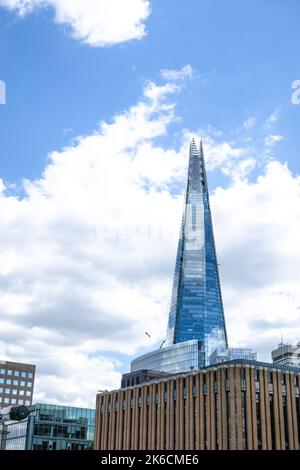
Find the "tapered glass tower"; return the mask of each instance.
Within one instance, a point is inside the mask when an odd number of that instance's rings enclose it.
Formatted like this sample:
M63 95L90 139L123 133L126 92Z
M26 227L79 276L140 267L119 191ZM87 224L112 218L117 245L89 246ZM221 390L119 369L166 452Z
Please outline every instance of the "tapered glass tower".
M166 344L173 344L198 339L206 356L206 363L208 357L216 348L221 349L227 348L227 339L218 269L209 200L202 142L198 150L194 140L190 144L190 152L187 187L185 198L185 207L182 224L180 238L178 246L168 327Z
M166 339L163 348L135 359L132 363L131 369L136 370L144 368L174 372L200 368L208 364L210 354L217 350L221 353L227 349L227 339L223 307L210 208L202 141L198 149L193 139L190 145L188 176L185 198L185 205L177 253Z

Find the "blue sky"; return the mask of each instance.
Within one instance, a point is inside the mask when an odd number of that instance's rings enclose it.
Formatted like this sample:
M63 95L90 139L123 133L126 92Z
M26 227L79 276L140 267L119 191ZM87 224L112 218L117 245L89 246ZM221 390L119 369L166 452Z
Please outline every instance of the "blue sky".
M282 333L288 341L299 341L299 248L300 220L299 145L300 104L292 104L292 83L300 79L299 46L299 0L163 0L127 0L125 9L123 0L76 0L69 6L65 0L36 0L0 0L0 80L6 84L6 104L0 104L0 199L2 218L0 241L2 268L0 272L0 352L6 358L38 362L37 399L77 404L93 403L96 388L119 386L120 371L126 371L132 357L160 343L164 336L182 205L182 194L186 176L187 146L190 135L203 136L229 336L232 345L250 345L266 359ZM161 234L151 239L145 235L147 226ZM81 379L84 372L90 378L82 389ZM56 358L63 355L64 360L58 371ZM143 336L151 328L151 341Z
M146 23L147 35L142 39L103 48L80 44L68 35L65 27L53 23L53 9L37 11L23 19L16 18L16 14L1 9L0 18L0 61L1 79L7 83L7 105L1 108L1 177L11 182L24 177L38 177L45 166L47 153L68 144L71 137L91 132L98 121L109 119L139 98L144 80L157 79L161 68L175 69L190 63L197 75L178 101L178 109L183 120L180 126L196 129L210 125L229 133L250 115L264 117L278 107L282 107L283 118L279 126L290 142L284 152L292 157L299 144L299 134L296 130L299 122L299 109L291 105L291 83L300 76L298 56L300 35L298 24L300 6L298 0L255 0L250 2L211 0L179 2L153 0L151 4L152 13Z

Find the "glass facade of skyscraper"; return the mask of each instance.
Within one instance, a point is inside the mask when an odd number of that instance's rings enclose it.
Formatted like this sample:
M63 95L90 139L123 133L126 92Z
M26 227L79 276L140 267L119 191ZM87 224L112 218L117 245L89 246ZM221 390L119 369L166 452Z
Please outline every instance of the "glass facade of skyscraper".
M209 355L216 349L224 351L227 347L226 331L214 239L206 176L202 144L200 144L199 150L193 140L190 147L190 155L187 186L185 202L186 206L184 213L177 254L166 345L197 339L201 345L200 349L205 351L205 359L203 365L207 364Z
M185 199L185 208L183 216L176 260L166 340L162 349L142 356L131 363L131 370L136 371L138 365L142 368L168 372L187 371L197 363L197 369L208 365L210 355L216 350L222 355L228 347L220 283L213 231L202 143L198 149L193 139L190 146L188 177ZM187 351L192 347L193 351L192 356L197 355L197 360L190 360Z
M198 370L202 365L204 358L199 349L199 340L192 340L190 341L180 343L156 350L139 357L132 361L131 366L131 371L133 372L143 369L154 370L169 373L175 373L185 371Z

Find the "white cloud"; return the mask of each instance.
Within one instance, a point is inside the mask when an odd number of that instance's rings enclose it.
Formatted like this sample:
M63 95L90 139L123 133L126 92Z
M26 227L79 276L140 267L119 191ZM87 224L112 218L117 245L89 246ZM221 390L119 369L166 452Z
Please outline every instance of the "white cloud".
M255 125L257 121L257 117L253 116L248 118L247 118L243 125L246 130L252 129Z
M278 120L280 115L280 108L276 108L272 114L267 118L266 122L266 126L267 128L271 128Z
M179 92L183 83L167 83L159 86L149 81L140 102L116 117L109 124L104 121L93 135L79 138L74 145L50 155L50 162L39 181L25 181L26 197L22 199L7 195L5 185L0 178L0 332L0 358L33 362L38 364L36 400L93 406L97 389L118 387L121 354L133 355L161 340L165 333L178 234L182 210L181 190L185 185L189 131L184 132L182 146L179 151L163 148L154 140L168 133L168 126L176 120L174 93ZM277 162L268 163L258 181L251 182L246 178L258 159L254 150L223 139L222 135L214 130L213 137L203 131L208 172L218 169L230 177L230 186L225 189L218 188L211 197L212 211L219 257L229 336L233 345L251 345L267 356L267 350L276 345L282 331L286 340L295 341L299 339L299 292L300 182L284 165ZM145 331L151 332L151 341L145 335Z
M249 345L257 349L261 353L260 357L270 361L270 349L276 346L282 332L286 341L298 342L300 338L299 318L300 295L299 291L300 275L298 267L300 262L299 248L300 230L300 178L292 175L287 166L275 161L267 164L263 175L259 176L256 182L240 181L225 189L217 189L211 200L215 223L217 245L221 267L221 276L229 335L232 345Z
M161 71L161 77L167 80L171 81L184 80L187 78L191 78L193 74L193 70L190 64L187 65L178 70L165 69Z
M0 212L2 220L0 230L0 323L2 356L21 361L31 361L38 364L37 399L74 403L93 404L97 388L117 386L120 378L115 359L103 359L103 351L111 352L109 357L122 353L132 354L145 345L145 324L151 333L151 340L148 345L160 339L165 330L169 296L169 279L172 271L182 206L180 196L170 194L170 187L175 181L183 185L187 163L186 150L182 151L166 150L154 144L155 137L164 135L168 125L176 119L174 105L168 102L167 97L179 90L175 84L156 85L150 81L145 87L143 99L124 113L116 116L111 124L101 123L99 130L92 135L78 139L75 145L50 155L50 163L39 180L24 182L26 197L22 199L6 195L5 186L1 180Z
M280 142L283 138L283 136L276 134L270 134L266 136L264 141L266 146L269 147L273 147L276 143Z
M120 43L134 39L141 39L145 34L145 27L144 23L150 13L150 2L146 0L51 0L0 0L0 6L5 7L17 13L22 16L30 13L37 8L52 7L55 12L55 21L60 24L66 24L70 29L73 37L92 46L105 46Z

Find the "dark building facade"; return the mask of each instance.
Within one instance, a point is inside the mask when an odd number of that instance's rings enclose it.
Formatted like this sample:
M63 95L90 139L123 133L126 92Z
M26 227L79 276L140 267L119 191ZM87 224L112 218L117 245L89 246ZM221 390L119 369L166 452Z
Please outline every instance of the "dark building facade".
M0 361L0 408L7 407L13 405L22 405L29 406L32 404L35 375L35 365L5 361Z
M157 371L149 370L137 370L139 371L122 374L121 387L122 388L132 387L133 386L138 385L170 376L172 374L169 374Z
M208 367L200 371L195 371L137 386L99 394L97 398L95 435L94 449L103 450L134 450L138 449L155 450L258 450L285 449L298 450L300 435L300 404L299 399L300 377L300 369L244 360L239 360Z

